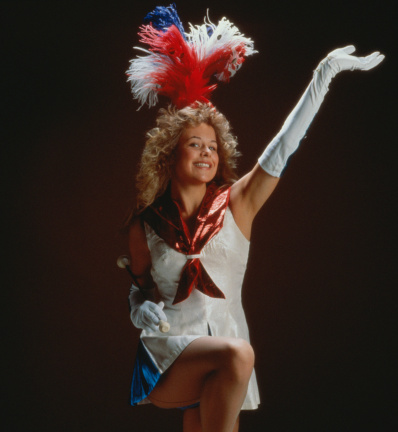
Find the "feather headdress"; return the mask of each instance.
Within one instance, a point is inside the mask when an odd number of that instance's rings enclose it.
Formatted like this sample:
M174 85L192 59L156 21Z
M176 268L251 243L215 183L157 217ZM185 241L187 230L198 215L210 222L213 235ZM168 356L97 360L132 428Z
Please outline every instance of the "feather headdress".
M158 7L146 16L139 32L140 42L147 44L149 49L134 47L146 54L130 61L130 67L127 72L134 98L140 102L140 108L146 103L151 107L158 103L158 95L167 96L177 108L183 108L197 102L209 102L209 97L218 84L209 84L213 75L217 80L227 82L241 66L246 57L257 52L253 47L253 41L240 33L237 27L226 18L222 18L216 26L206 17L203 25L195 26L189 25L190 32L186 34L176 10L174 3L167 7Z

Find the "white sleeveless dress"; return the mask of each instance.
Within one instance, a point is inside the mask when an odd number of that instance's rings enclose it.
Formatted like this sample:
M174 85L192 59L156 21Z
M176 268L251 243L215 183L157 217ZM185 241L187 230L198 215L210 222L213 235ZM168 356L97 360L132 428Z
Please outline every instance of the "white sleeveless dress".
M228 207L225 213L223 227L202 249L200 260L211 278L224 294L226 299L219 299L210 297L195 289L187 299L177 304L172 304L176 294L181 272L186 262L186 256L167 245L163 239L159 237L149 225L145 224L146 237L152 260L151 274L158 288L161 300L165 303L164 310L171 328L168 333L141 331L141 341L154 365L161 374L168 368L188 345L197 338L207 335L242 338L249 342L249 334L241 300L241 290L247 263L250 242L246 239L235 223L232 213ZM259 403L258 389L254 370L249 383L247 395L241 409L256 409ZM148 399L143 399L139 403L147 403Z

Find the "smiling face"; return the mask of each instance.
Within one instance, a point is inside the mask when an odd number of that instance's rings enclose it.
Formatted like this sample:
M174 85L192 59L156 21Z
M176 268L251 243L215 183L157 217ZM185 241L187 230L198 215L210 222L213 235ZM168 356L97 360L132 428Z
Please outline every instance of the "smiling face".
M200 125L184 129L181 135L176 152L176 160L173 173L173 180L185 185L206 184L213 180L217 172L219 160L219 156L217 152L217 141L215 132L212 126L202 122Z

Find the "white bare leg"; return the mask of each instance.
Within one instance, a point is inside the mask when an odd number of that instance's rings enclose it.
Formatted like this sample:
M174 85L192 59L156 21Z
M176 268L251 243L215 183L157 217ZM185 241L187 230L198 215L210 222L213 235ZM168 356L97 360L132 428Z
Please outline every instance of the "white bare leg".
M200 401L200 414L201 432L237 432L235 425L247 391L248 383L254 366L254 354L251 346L242 339L215 337L202 337L191 343L163 376L149 397L154 404L163 408L169 408L185 406ZM186 416L193 418L193 413Z

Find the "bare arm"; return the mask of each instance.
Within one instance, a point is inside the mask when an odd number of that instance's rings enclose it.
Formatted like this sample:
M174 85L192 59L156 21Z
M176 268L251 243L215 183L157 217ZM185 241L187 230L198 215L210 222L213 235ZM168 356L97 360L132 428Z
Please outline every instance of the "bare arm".
M251 229L254 218L258 212L270 196L278 184L279 178L272 176L262 169L260 165L256 163L255 167L247 174L231 186L230 207L236 223L246 238L250 240Z
M312 80L299 101L284 123L283 127L263 152L253 170L231 187L231 194L230 207L238 226L246 237L250 237L251 227L254 217L276 187L278 180L289 156L294 153L322 103L327 92L331 81L339 72L346 70L368 70L377 66L385 58L378 51L366 57L356 57L351 54L355 51L354 45L332 51L320 64L314 72Z
M151 264L151 258L149 248L148 249L144 228L139 218L136 218L129 230L129 248L131 260L131 269L137 280L141 288L145 289L149 289L153 288L153 282L150 274Z
M170 326L167 322L167 317L163 311L164 303L162 302L156 304L156 292L152 289L154 285L150 272L151 266L151 256L146 241L146 237L143 225L138 218L133 223L129 231L129 245L131 260L131 269L136 278L139 285L140 289L133 284L130 290L129 301L131 310L130 317L135 326L150 332L154 332L158 331L158 326L161 332L169 332Z

